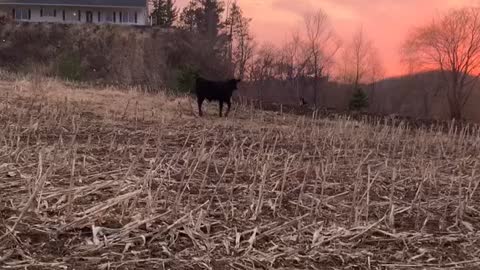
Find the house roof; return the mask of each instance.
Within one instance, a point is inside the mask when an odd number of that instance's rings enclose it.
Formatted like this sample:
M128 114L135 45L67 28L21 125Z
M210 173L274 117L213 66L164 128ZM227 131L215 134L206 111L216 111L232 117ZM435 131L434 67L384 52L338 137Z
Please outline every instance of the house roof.
M87 7L146 7L146 0L0 0L0 5L30 5L53 6L64 6Z

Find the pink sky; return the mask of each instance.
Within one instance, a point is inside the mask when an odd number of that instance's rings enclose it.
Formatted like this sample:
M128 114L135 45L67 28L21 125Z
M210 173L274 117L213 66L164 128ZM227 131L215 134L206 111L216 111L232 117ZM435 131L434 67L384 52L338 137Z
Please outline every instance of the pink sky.
M400 63L399 50L402 43L411 27L427 22L437 14L455 7L479 5L480 0L237 0L247 17L252 18L252 31L256 39L260 42L268 41L279 45L288 37L292 30L303 25L303 13L322 8L328 15L336 31L342 40L347 40L361 24L378 49L388 76L399 75L404 71ZM189 0L177 0L181 8Z

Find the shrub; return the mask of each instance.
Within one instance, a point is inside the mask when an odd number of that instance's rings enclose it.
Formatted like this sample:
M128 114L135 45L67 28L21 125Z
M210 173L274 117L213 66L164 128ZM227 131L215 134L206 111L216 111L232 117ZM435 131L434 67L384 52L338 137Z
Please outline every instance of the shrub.
M61 56L58 61L57 74L59 76L63 79L74 81L82 81L84 73L83 69L81 65L81 59L79 53L68 53Z
M2 15L0 17L0 25L4 25L8 23L11 23L13 21L10 16Z
M177 92L189 92L193 84L193 77L197 70L201 70L203 75L213 79L223 76L222 72L228 70L223 62L223 56L213 49L208 47L209 41L201 36L181 30L164 31L157 28L141 28L106 25L74 25L31 23L19 24L15 23L0 25L0 67L16 72L24 72L28 65L37 64L51 68L48 73L70 80L79 80L106 84L140 86L153 90L161 88L167 88Z
M183 66L178 70L176 83L176 87L175 87L178 92L185 93L190 93L193 89L195 85L195 81L199 74L199 72L197 68L190 66Z
M369 103L368 102L368 97L366 93L360 88L358 88L354 93L351 98L349 105L349 109L357 111L362 110L368 107Z

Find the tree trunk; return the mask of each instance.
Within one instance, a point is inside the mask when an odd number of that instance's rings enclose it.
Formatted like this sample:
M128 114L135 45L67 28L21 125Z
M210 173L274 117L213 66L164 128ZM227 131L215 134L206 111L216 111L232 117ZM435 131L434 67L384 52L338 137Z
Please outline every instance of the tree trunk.
M453 119L458 120L462 120L463 116L462 112L463 110L462 106L459 101L457 95L457 91L461 91L455 86L454 86L447 95L448 102L450 114L450 118ZM454 85L456 85L455 82Z
M314 81L313 85L314 99L314 105L316 109L317 107L317 99L318 81L318 69L317 56L315 53L314 60Z
M229 45L228 60L231 71L230 69L230 75L234 75L234 71L235 69L233 61L233 40L234 42L233 33L233 19L231 18L229 33Z
M457 102L453 102L453 104L450 104L450 118L453 119L457 120L461 120L463 119L463 115L461 106L458 105Z
M434 102L430 100L429 91L431 90L424 90L422 97L423 99L423 117L427 118L425 119L431 118L431 116L430 103Z
M457 107L459 106L451 106L450 109L450 118L453 119L457 120L461 120L463 119L462 110Z

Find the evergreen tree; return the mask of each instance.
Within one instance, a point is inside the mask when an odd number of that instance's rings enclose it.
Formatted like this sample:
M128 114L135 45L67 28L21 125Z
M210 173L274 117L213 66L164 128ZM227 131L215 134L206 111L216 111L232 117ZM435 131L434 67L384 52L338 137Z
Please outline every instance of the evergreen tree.
M184 29L194 33L198 34L198 44L201 44L201 55L197 56L200 58L194 60L198 63L202 63L202 72L209 75L204 76L221 76L231 74L229 62L225 61L226 60L228 40L225 35L224 28L223 14L224 10L224 4L223 0L190 0L186 7L182 11L180 15L179 25ZM216 63L214 65L208 63Z
M367 95L361 88L357 88L357 89L353 95L352 96L349 106L351 110L359 111L360 110L367 108L369 104L368 101L368 97Z
M181 24L185 29L202 34L209 38L210 40L214 40L218 37L219 33L223 26L221 20L221 16L224 10L223 2L219 0L190 0L189 4L183 9L180 16L180 20Z
M172 27L178 15L178 10L175 6L175 4L174 0L153 0L153 8L152 17L155 25L158 25L164 27Z
M183 9L180 15L180 26L186 30L193 32L198 32L198 27L202 11L202 9L198 1L194 0L190 0L190 1L187 6Z
M217 38L223 26L221 20L222 13L224 12L224 6L222 1L216 0L200 0L204 10L203 17L200 24L200 32L206 35L210 40Z
M179 69L177 76L177 83L176 87L179 92L187 93L191 92L194 88L196 79L199 75L199 73L198 69L192 66L184 66Z
M178 10L175 5L175 1L173 0L166 0L165 8L166 8L166 25L170 27L174 24L178 16Z

